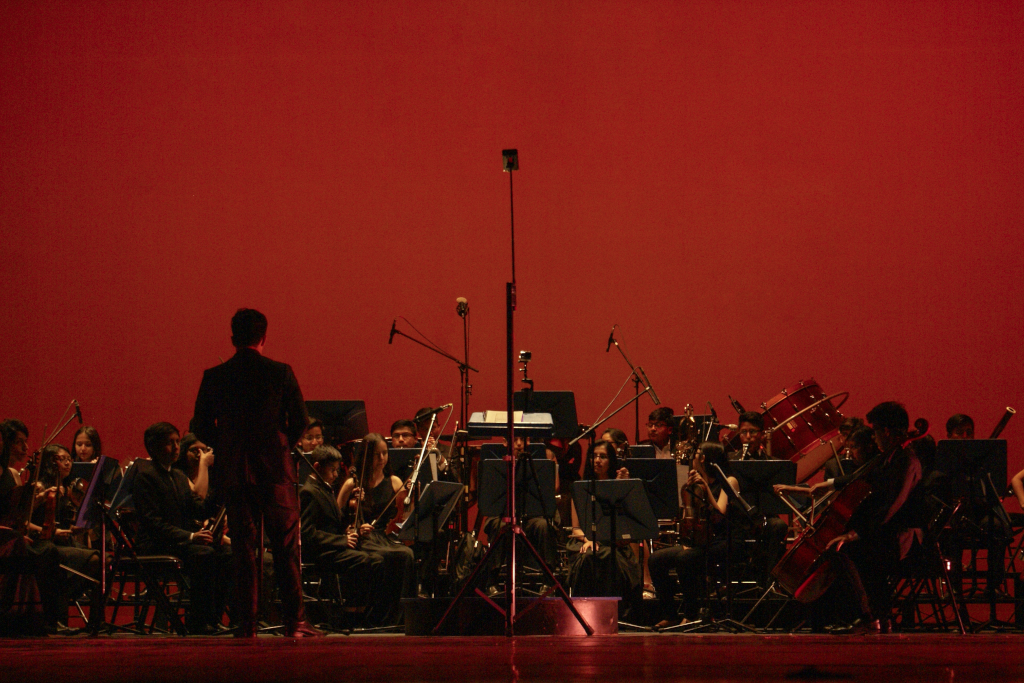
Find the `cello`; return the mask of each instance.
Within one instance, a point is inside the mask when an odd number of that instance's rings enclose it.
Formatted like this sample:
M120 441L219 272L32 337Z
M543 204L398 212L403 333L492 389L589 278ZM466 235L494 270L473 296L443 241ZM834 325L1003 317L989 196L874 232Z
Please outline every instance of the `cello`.
M846 486L835 493L814 521L808 523L805 529L771 572L778 585L791 594L797 601L805 603L812 602L821 596L831 585L835 577L827 550L832 541L846 532L848 523L856 510L871 494L871 487L865 476L890 456L879 455L857 469ZM928 433L928 422L920 417L914 423L915 428L900 448L905 448Z

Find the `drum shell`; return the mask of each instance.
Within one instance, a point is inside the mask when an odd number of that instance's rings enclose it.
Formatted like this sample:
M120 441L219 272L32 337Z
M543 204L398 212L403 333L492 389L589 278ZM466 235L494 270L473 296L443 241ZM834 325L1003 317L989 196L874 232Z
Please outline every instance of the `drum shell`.
M842 415L813 378L796 384L784 390L762 406L766 428L772 429L770 446L773 458L792 460L798 464L797 482L806 481L832 457L839 444L839 428L843 420Z

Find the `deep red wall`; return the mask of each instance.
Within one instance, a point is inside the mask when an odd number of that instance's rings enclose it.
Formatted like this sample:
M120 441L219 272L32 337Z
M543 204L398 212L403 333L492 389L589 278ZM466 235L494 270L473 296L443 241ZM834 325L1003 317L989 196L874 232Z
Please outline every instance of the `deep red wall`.
M33 446L71 398L78 399L116 457L138 456L144 426L163 418L185 426L203 369L229 356L228 318L239 305L259 307L271 318L267 354L292 363L308 398L363 398L375 430L421 406L458 400L457 368L401 338L386 344L392 318L402 315L455 354L462 344L454 298L465 295L472 306L473 410L504 406L504 284L509 278L508 176L501 172L501 148L519 147L522 167L515 177L518 296L516 347L533 350L537 389L575 389L582 422L591 421L629 373L621 358L603 351L611 325L669 405L713 403L727 417L727 393L753 406L798 380L815 376L828 392L850 391L847 414L862 414L878 401L895 397L939 427L953 411L970 412L985 436L1007 405L1022 407L1024 83L1024 10L1018 2L469 2L7 2L0 5L0 225L3 246L0 416L21 416L33 429ZM1008 427L1012 467L1023 463L1024 417Z

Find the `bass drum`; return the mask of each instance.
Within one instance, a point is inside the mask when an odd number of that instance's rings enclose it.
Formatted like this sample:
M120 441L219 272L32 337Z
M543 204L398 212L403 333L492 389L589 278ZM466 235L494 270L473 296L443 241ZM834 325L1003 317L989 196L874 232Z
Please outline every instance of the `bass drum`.
M844 418L839 409L848 397L848 391L828 396L813 378L792 386L762 405L765 428L771 430L770 446L772 458L787 459L797 463L797 482L805 481L818 471L837 452L839 441L839 428ZM842 398L838 404L833 404L833 399Z

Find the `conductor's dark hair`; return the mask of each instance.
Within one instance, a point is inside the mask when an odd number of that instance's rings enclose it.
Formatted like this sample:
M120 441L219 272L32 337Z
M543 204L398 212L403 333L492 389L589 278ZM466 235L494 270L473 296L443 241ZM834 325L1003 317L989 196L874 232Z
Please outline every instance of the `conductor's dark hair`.
M866 416L867 421L875 428L888 429L895 432L906 432L909 428L909 418L907 410L901 403L894 401L887 401L877 405L868 412Z
M414 421L406 419L398 419L390 426L390 433L393 434L400 428L407 428L411 430L415 436L417 432L417 426Z
M231 320L232 342L236 348L243 348L256 345L265 338L268 325L267 316L254 309L241 308L235 313Z
M973 430L975 425L973 420L970 416L961 413L951 416L946 423L946 428L947 436L952 434L955 430L969 425Z
M102 454L102 444L99 433L93 426L87 425L82 425L75 432L71 443L73 448L79 436L84 434L89 440L93 448L93 455L94 459L98 459ZM77 459L76 455L73 451L71 455Z
M763 417L760 413L753 411L748 411L740 414L738 418L738 422L741 426L745 422L753 425L763 432L764 426L764 421Z
M330 464L336 462L342 462L343 458L340 452L332 446L324 445L316 447L309 456L311 461L315 464Z
M666 407L663 406L655 409L650 413L648 419L652 422L656 422L660 421L672 425L672 419L674 412L672 408Z
M179 430L173 425L168 422L159 422L151 425L145 430L144 437L144 443L146 451L152 459L156 457L167 442L171 435L180 434Z
M614 445L602 440L599 440L592 443L588 450L584 475L584 479L588 480L596 478L592 466L592 459L598 448L603 448L608 457L609 463L607 474L609 479L614 479L619 468L617 450Z

